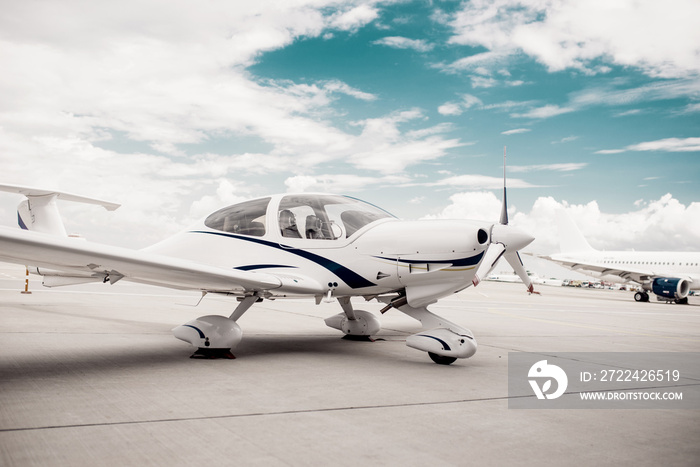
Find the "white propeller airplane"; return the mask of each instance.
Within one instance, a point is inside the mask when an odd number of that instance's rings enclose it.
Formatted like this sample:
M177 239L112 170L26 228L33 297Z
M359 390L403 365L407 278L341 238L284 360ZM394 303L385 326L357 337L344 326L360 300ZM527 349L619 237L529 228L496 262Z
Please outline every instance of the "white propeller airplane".
M65 193L1 184L0 190L23 194L27 198L17 207L20 229L0 228L0 261L32 265L32 271L43 276L43 285L50 287L90 282L115 283L122 280L165 287L237 296L239 303L230 316L205 315L173 329L174 336L198 348L193 356L234 358L231 352L243 339L237 320L257 301L291 297L314 297L317 303L336 298L343 311L324 322L347 335L365 339L381 330L380 322L374 314L354 308L350 298L358 296L386 303L382 313L394 308L421 322L424 330L405 339L408 346L426 352L437 364L451 364L458 358L469 358L478 347L471 331L431 313L426 307L439 299L476 284L492 270L503 255L532 293L533 288L517 252L535 239L507 223L504 172L504 195L500 223L462 220L401 221L374 205L347 196L308 193L275 195L243 202L216 211L198 224L144 250L133 250L68 238L57 208L56 199L99 204L112 211L119 205Z
M599 278L612 277L641 284L643 290L635 293L634 297L637 302L649 302L649 292L654 292L659 300L673 301L680 304L688 304L689 290L700 290L700 252L679 252L657 251L652 252L632 251L600 251L592 248L571 218L563 210L557 213L560 245L560 253L549 255L537 255L541 258L549 260L571 269L580 271Z

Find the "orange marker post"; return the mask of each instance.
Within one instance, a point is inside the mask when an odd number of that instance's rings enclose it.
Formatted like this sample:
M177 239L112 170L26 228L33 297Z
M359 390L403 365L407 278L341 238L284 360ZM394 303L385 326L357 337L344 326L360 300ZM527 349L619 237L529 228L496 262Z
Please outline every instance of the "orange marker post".
M24 291L20 292L23 294L31 294L32 292L28 290L29 284L29 272L28 268L26 268L26 272L25 287Z

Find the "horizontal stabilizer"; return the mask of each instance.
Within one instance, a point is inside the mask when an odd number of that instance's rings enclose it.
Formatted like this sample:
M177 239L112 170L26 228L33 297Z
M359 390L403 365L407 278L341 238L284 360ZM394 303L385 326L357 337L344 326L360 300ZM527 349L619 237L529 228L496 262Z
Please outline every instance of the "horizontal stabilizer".
M54 195L59 199L68 201L79 202L87 204L93 204L102 206L109 211L113 211L120 207L120 204L110 202L94 198L85 197L64 192L14 185L0 184L0 191L22 194L28 198L37 197L42 197Z
M67 235L56 201L58 199L89 204L94 204L102 206L108 210L113 211L121 205L101 200L62 192L15 185L0 184L0 191L22 194L27 198L18 205L17 212L19 226L23 229L64 237Z

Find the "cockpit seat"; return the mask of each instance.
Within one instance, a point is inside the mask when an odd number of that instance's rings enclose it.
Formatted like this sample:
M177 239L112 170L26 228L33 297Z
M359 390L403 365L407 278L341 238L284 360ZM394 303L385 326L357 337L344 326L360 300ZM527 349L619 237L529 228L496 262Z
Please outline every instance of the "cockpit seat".
M313 215L308 215L306 218L306 238L311 239L322 239L323 237L322 231L321 229L322 225L321 221L317 216Z
M279 224L282 236L289 238L302 238L297 226L296 222L296 218L292 211L286 209L279 212Z

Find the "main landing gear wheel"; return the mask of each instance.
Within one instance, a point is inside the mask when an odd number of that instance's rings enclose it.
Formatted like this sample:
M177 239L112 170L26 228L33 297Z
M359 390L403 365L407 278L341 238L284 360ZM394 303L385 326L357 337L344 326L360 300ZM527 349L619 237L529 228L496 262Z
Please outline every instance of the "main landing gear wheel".
M449 365L456 361L458 359L454 357L443 356L430 352L428 352L428 354L433 361L438 364L445 365Z
M648 302L649 300L649 295L645 292L636 292L634 296L635 301L640 302Z

